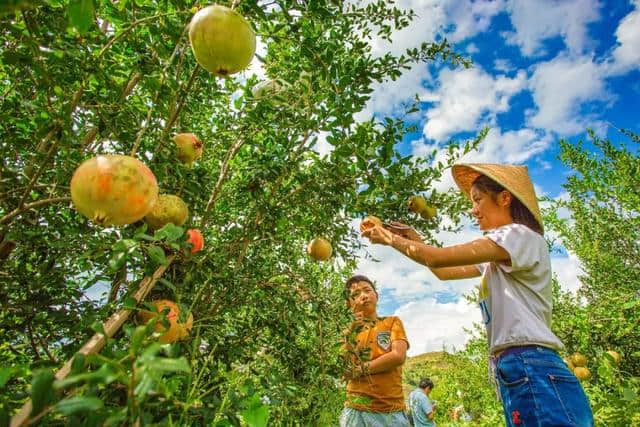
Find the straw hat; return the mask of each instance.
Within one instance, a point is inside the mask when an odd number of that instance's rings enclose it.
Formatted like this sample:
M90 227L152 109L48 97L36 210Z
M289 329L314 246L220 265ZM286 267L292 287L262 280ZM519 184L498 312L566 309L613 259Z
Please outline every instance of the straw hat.
M496 164L489 164L471 163L469 164L457 164L452 167L452 174L456 183L466 196L470 198L471 187L475 179L480 175L484 175L490 178L502 186L525 205L533 215L543 230L543 222L534 188L528 173L527 166Z

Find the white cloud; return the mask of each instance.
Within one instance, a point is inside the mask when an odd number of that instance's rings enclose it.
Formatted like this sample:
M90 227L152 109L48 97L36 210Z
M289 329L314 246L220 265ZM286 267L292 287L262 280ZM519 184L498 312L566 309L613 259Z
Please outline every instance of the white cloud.
M408 27L392 34L392 43L379 38L374 39L371 43L374 56L381 56L388 52L397 55L404 53L406 49L418 47L422 42L434 40L435 36L441 29L447 20L445 2L441 0L397 0L393 6L401 10L413 10L417 15Z
M600 3L596 0L576 0L568 1L546 0L510 0L507 5L514 31L505 34L507 43L519 46L524 56L533 56L545 54L543 43L545 40L555 37L561 37L571 53L581 53L592 43L588 36L587 25L598 20Z
M597 121L582 110L588 102L594 101L603 102L611 102L613 97L606 88L604 71L602 66L593 62L590 57L572 57L562 54L552 60L537 64L529 83L536 108L527 112L527 124L532 127L556 132L562 135L573 135L584 131L586 127L593 127Z
M481 322L481 316L479 308L463 299L455 303L439 304L434 298L424 298L407 304L399 308L394 314L402 319L410 346L408 356L415 356L426 352L442 350L444 345L450 352L453 347L461 350L469 337L463 328L471 328L473 324Z
M460 158L459 162L466 163L503 163L522 164L547 150L553 141L553 136L542 131L525 128L517 130L503 131L498 128L492 128L485 139L477 150L466 154ZM426 156L434 149L442 148L442 145L430 143L421 139L412 142L412 148L414 156ZM447 191L451 188L456 188L451 173L446 171L439 182L434 182L434 189L443 192ZM440 149L433 162L444 161L447 155L447 150Z
M503 76L494 77L479 68L456 70L444 69L439 76L439 85L434 91L426 93L422 98L425 102L432 102L436 105L427 111L425 124L423 132L426 137L437 141L441 141L458 132L476 130L483 124L494 124L498 113L508 111L510 98L521 91L526 85L526 73L520 70L514 78Z
M447 18L452 21L455 28L452 33L447 34L447 38L453 42L457 42L473 36L488 29L494 16L505 9L505 0L459 0L449 2L447 6Z
M355 115L356 121L365 121L371 119L374 114L385 115L389 115L393 113L400 113L401 104L412 102L415 95L420 93L424 90L422 82L431 80L430 74L424 65L417 65L406 71L395 81L390 80L380 83L374 83L372 86L373 91L370 99L363 110Z
M612 56L614 61L611 72L616 74L628 71L634 68L640 67L640 0L635 0L635 10L622 19L616 31L617 45L613 52Z
M577 276L584 274L581 263L575 254L569 253L569 257L555 257L551 258L552 266L552 270L555 274L563 290L568 291L575 294L576 292L582 284Z
M312 148L312 150L318 153L322 157L323 157L331 153L335 148L335 147L327 142L327 137L329 134L329 132L321 131L317 135L317 140L315 144Z

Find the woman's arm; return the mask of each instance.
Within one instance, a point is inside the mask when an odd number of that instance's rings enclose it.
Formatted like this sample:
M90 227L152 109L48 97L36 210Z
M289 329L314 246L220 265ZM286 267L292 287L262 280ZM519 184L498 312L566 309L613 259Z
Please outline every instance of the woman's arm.
M362 234L373 243L384 244L390 246L417 262L433 269L465 266L474 269L473 265L488 262L509 262L510 258L508 252L487 238L481 238L468 243L442 248L435 247L418 241L410 240L379 226L375 226ZM466 269L462 271L458 270L440 271L442 275L446 277L454 275L458 278L476 277L481 274L477 271L472 275L472 270Z

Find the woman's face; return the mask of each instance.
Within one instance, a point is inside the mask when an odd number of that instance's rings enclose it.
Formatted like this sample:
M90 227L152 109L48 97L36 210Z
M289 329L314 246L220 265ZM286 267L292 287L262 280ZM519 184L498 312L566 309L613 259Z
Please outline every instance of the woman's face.
M493 229L513 222L510 212L511 194L505 190L499 193L494 197L490 194L479 189L475 186L472 186L471 191L472 208L471 213L476 219L479 227L482 231Z

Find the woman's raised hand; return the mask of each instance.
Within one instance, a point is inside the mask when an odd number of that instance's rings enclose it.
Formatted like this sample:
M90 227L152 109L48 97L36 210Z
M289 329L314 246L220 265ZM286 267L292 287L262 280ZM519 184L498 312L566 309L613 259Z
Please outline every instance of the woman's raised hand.
M423 239L415 229L400 222L393 221L385 225L385 228L393 233L402 237L406 239L418 242L423 242Z

